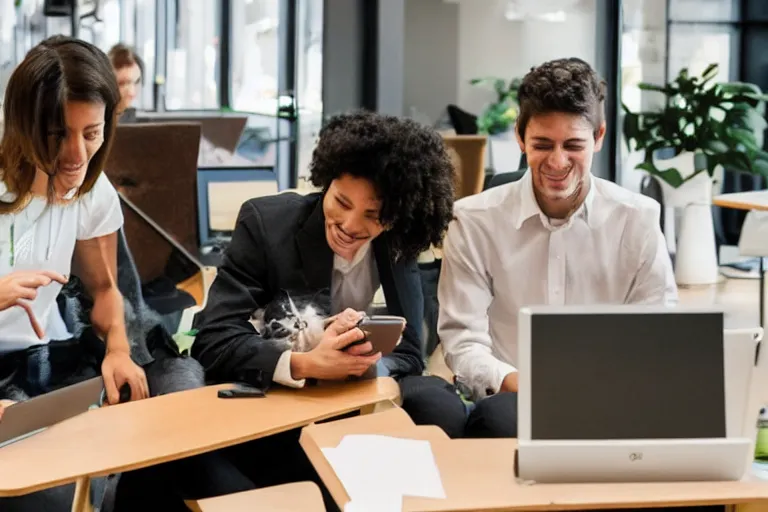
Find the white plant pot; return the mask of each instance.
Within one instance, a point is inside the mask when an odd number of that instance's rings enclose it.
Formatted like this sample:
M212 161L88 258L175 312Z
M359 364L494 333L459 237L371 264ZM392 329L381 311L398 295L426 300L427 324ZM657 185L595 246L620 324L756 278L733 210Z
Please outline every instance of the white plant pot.
M488 137L488 156L486 160L488 166L492 168L496 173L513 172L518 170L522 154L513 129L506 132L492 135Z
M670 252L675 253L675 277L678 285L698 285L713 284L718 281L719 271L717 261L715 237L711 208L712 192L712 180L706 172L701 172L676 189L660 179L664 201L665 215L665 236ZM656 161L657 167L662 168L676 167L684 177L693 173L693 153L684 153L672 159ZM675 209L682 211L679 234L675 237Z

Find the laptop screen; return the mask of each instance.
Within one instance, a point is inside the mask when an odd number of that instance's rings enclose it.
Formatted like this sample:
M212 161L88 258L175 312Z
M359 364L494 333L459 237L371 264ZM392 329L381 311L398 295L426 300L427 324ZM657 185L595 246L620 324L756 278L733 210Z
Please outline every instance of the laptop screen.
M723 340L723 319L720 313L665 313L573 314L532 314L531 322L531 440L669 439L726 437Z

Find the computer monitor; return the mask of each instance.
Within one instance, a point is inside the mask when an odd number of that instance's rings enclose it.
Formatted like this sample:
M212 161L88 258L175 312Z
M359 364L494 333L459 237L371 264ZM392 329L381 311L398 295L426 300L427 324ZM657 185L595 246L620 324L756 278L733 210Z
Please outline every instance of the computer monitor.
M197 193L198 199L198 215L200 242L203 247L226 242L230 239L242 204L252 198L278 194L278 182L273 168L216 168L199 168L198 173Z
M521 440L584 440L725 438L726 428L723 333L723 312L715 309L670 308L650 306L541 306L522 309L520 314L519 361L518 431Z

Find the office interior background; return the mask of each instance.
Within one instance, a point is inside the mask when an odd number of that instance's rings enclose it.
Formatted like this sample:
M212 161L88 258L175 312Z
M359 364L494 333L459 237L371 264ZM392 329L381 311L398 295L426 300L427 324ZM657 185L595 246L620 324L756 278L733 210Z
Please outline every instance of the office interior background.
M226 164L238 172L250 169L273 173L278 190L302 186L319 130L326 118L349 109L364 108L413 118L441 130L456 130L448 105L471 117L480 115L495 98L493 88L471 83L473 79L491 77L509 81L523 76L531 67L557 57L579 57L591 63L609 84L607 103L608 135L604 150L596 157L593 173L640 191L644 173L633 168L622 132L622 103L634 111L661 107L664 96L637 88L641 82L664 83L674 78L683 67L700 74L711 63L719 64L717 81L746 81L768 90L768 57L761 50L768 41L768 3L758 0L153 0L78 0L76 16L46 16L47 0L0 0L0 93L16 65L33 45L53 34L75 35L107 50L118 41L133 46L145 62L145 74L137 101L138 116L148 120L245 116L245 126L232 148L238 164ZM736 244L743 215L723 215L715 221L719 243ZM499 150L484 161L489 174L518 170L518 156L505 159ZM198 203L201 230L220 233L210 215L216 199L200 194L209 216ZM747 176L725 185L737 190L764 188L763 179ZM219 172L224 181L238 179ZM207 175L201 182L218 181ZM199 232L198 241L210 239Z

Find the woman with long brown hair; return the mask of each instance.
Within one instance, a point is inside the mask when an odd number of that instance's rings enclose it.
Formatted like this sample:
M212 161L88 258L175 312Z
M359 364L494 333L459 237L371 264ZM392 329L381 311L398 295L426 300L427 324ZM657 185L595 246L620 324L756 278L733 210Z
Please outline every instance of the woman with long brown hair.
M142 361L148 373L134 361L135 351L126 331L123 299L117 287L117 234L123 222L118 195L102 171L114 136L120 93L108 57L91 43L56 35L33 48L14 71L7 85L4 106L5 127L0 146L0 399L23 400L99 374L103 377L107 402L117 404L126 390L132 400L147 398L152 392L152 361ZM157 480L164 482L154 500L163 510L184 509L182 498L199 498L251 488L252 483L223 466L215 466L222 479L214 479L210 464L216 464L215 455L188 459L151 469ZM71 272L79 278L93 303L90 316L91 327L76 337L68 330L57 305L57 297ZM73 493L70 485L15 499L0 499L0 510L69 510ZM144 496L144 489L129 486L131 481L141 481L141 470L123 475L117 493L123 500L116 505L130 511ZM195 485L191 493L185 492L184 485Z

